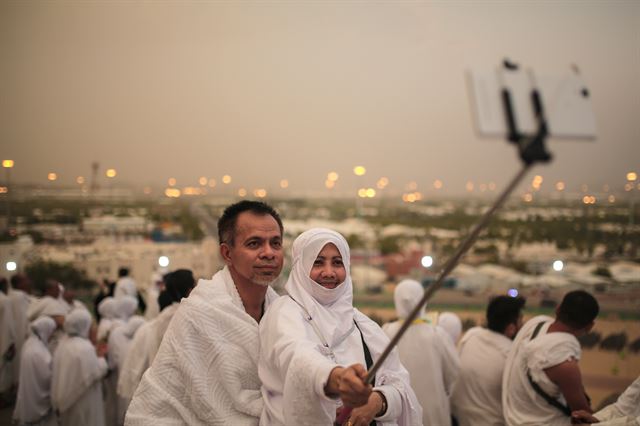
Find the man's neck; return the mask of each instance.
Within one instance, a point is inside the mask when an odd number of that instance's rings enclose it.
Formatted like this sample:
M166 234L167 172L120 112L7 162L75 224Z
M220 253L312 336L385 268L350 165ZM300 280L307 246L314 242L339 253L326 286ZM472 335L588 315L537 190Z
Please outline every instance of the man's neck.
M263 313L263 307L268 286L261 286L254 283L237 274L233 268L229 268L230 273L243 304L245 311L259 323Z
M576 331L572 328L561 322L557 320L556 320L549 326L548 331L548 333L559 332L563 332L568 333L574 335L576 335Z

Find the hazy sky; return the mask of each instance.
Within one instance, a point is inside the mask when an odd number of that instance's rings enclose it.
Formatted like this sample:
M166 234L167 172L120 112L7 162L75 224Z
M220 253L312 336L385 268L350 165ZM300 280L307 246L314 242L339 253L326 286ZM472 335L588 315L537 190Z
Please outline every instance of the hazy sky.
M462 192L466 181L496 182L500 188L519 168L514 149L501 140L481 140L475 133L464 73L468 67L494 66L506 55L544 72L561 73L572 63L578 64L591 91L598 130L596 142L549 141L556 161L537 170L549 185L562 178L573 189L585 182L595 189L608 182L614 189L623 186L627 171L640 171L640 1L397 2L76 2L2 1L0 5L0 157L15 159L12 180L45 183L48 171L58 172L61 183L72 183L78 175L89 176L91 161L117 169L120 181L162 186L170 176L178 179L178 185L196 184L198 177L232 175L234 186L276 188L281 178L289 179L291 191L322 191L328 171L339 172L338 189L373 186L379 177L388 176L391 188L400 189L412 179L425 191L438 178L450 192ZM365 165L367 174L359 179L352 175L355 164Z

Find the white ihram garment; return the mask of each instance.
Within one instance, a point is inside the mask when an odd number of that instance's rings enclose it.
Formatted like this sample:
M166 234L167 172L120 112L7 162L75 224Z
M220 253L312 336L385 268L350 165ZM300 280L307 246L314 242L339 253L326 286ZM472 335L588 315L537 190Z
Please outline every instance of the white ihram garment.
M566 406L566 402L559 389L548 377L544 370L572 359L579 360L581 355L581 350L579 342L572 334L561 332L547 333L549 326L555 321L547 316L538 316L529 320L518 333L507 358L503 378L503 391L502 398L504 415L506 424L516 426L548 424L549 425L570 425L570 418L566 416L557 408L552 406L539 395L535 391L528 380L526 374L529 368L532 379L549 395ZM539 322L545 322L535 339L530 340L534 330Z
M210 280L201 280L187 298L182 300L178 309L169 326L153 364L143 376L127 412L125 422L126 426L170 424L207 425L257 425L263 404L257 370L259 348L258 323L246 312L227 266ZM265 310L278 295L270 288L266 292Z
M134 394L136 389L140 382L144 373L151 365L157 353L164 335L173 317L179 306L179 303L175 303L162 310L158 316L151 321L145 323L137 330L130 345L127 353L124 358L120 371L117 389L117 394L128 401L130 401Z
M609 426L640 426L640 377L638 377L620 396L615 403L609 405L592 415L601 421L596 425Z
M14 323L16 350L16 354L14 362L14 380L17 382L20 372L21 352L23 345L29 336L29 322L27 314L29 306L32 298L24 291L17 289L12 289L8 295L12 311L12 315Z
M14 371L15 355L11 361L4 358L13 346L15 351L15 332L12 311L9 297L0 290L0 393L9 390L14 382Z
M19 424L57 425L52 408L50 395L52 374L52 358L47 345L48 340L56 328L56 322L51 317L40 317L31 324L31 334L24 344L21 356L21 363L23 367L20 373L16 403L13 418Z
M502 403L502 380L506 359L512 344L511 340L504 335L481 327L475 327L468 330L464 335L459 344L460 364L460 374L451 400L453 413L460 426L470 426L478 424L496 426L505 424Z
M67 336L61 340L53 357L53 372L51 396L53 408L59 412L61 426L103 426L105 421L101 379L107 372L108 368L105 359L97 356L94 347L87 338L91 324L91 316L86 310L77 309L67 315L64 326Z
M418 318L407 330L397 345L401 363L409 372L412 387L423 410L422 421L425 426L444 426L451 424L451 415L449 405L449 400L458 375L459 365L458 355L449 335L442 328L428 324L424 319L424 306ZM394 293L394 300L397 314L400 320L383 326L385 332L390 339L395 336L415 306L422 298L424 291L420 283L414 280L404 280L398 284Z
M389 341L380 327L352 306L352 286L349 270L349 248L342 235L327 229L312 229L301 234L293 244L293 266L285 287L289 295L278 299L264 317L260 325L261 350L259 372L262 383L262 394L265 402L260 425L331 425L341 401L325 396L324 389L331 370L338 366L348 366L355 363L365 364L362 337L366 343L375 362ZM409 384L408 374L399 361L395 349L377 373L374 388L384 394L388 404L387 412L377 420L380 424L421 425L421 409ZM346 272L346 280L334 289L327 289L314 282L309 276L313 263L324 246L332 242L341 254Z
M128 296L132 297L137 298L137 289L135 281L129 276L125 276L118 279L115 286L114 294L114 298L118 299L124 296Z

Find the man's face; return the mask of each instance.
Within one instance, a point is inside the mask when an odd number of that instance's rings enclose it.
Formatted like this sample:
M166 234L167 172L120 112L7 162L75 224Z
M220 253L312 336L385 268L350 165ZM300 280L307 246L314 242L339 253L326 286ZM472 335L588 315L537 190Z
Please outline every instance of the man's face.
M227 265L234 275L234 279L238 279L262 286L267 286L277 279L281 271L283 263L282 236L277 221L270 215L259 215L246 211L239 214L236 223L234 244L230 245L226 243L221 243L221 253Z

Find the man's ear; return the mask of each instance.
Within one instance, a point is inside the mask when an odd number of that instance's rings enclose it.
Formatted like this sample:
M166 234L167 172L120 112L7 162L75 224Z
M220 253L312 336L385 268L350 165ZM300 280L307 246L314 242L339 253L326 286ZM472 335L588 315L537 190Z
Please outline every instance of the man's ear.
M517 324L513 323L509 323L506 327L503 334L510 339L514 338L516 334L518 329Z
M227 265L231 265L232 261L231 260L230 253L231 249L227 243L223 243L221 244L220 245L220 253L223 260Z

